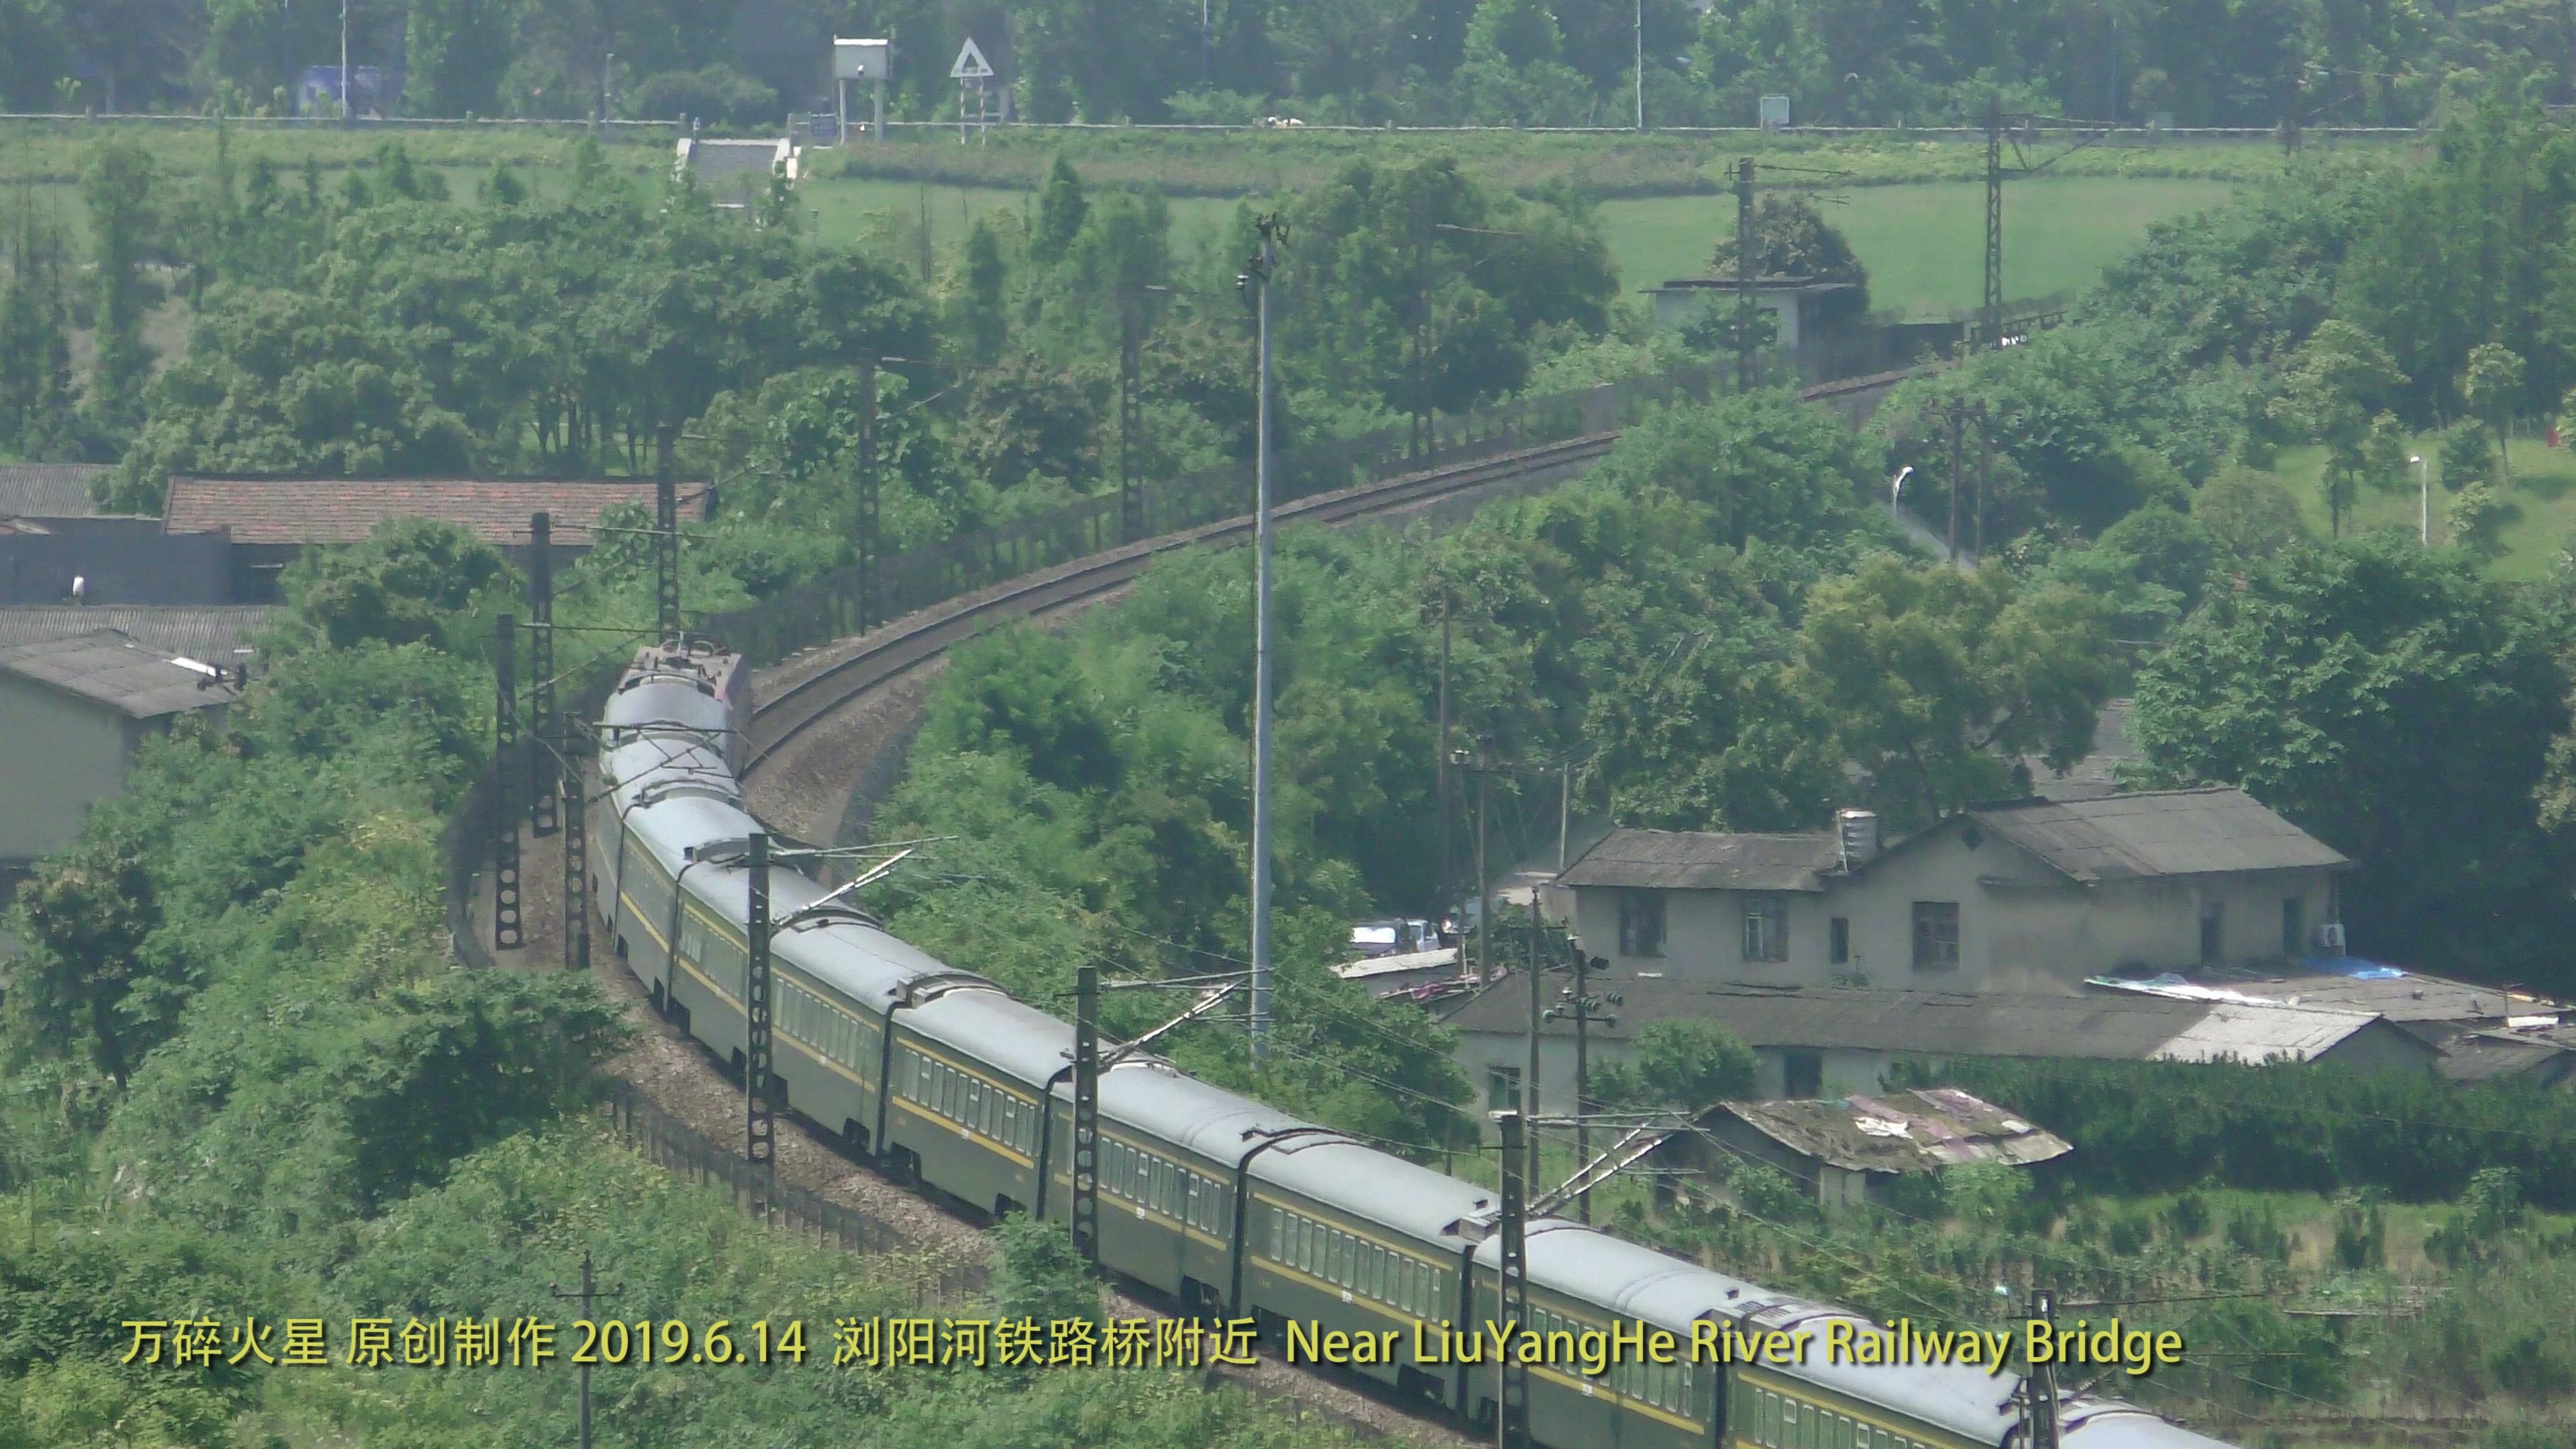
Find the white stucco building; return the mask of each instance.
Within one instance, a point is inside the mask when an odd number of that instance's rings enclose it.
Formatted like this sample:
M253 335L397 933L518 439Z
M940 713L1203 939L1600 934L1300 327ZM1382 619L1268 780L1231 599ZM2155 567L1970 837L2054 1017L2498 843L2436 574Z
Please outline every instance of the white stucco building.
M1580 947L1614 973L1687 982L1928 990L1950 993L2069 991L2098 974L2144 974L2343 953L2335 879L2351 862L2237 789L2218 787L1976 806L1881 850L1873 818L1847 811L1844 831L1778 835L1612 830L1558 879L1573 894Z

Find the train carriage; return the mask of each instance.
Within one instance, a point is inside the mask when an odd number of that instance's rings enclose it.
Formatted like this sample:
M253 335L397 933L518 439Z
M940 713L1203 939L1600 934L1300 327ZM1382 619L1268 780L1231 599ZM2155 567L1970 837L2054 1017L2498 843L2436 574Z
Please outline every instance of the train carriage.
M1290 1320L1348 1333L1397 1331L1397 1353L1380 1362L1351 1364L1352 1372L1457 1407L1467 1383L1461 1365L1414 1362L1415 1325L1468 1321L1460 1276L1480 1229L1476 1223L1496 1207L1490 1191L1318 1129L1308 1134L1283 1138L1248 1164L1239 1311L1260 1322L1265 1339L1276 1344Z
M1188 1077L1157 1058L1139 1058L1116 1064L1101 1074L1097 1176L1099 1253L1104 1266L1165 1292L1193 1311L1223 1312L1232 1298L1239 1181L1244 1160L1272 1138L1324 1129ZM1068 1079L1056 1095L1046 1215L1070 1218L1071 1083Z
M1071 1062L1072 1028L1006 995L984 979L954 973L915 980L892 1010L880 1154L897 1176L913 1178L993 1215L1025 1209L1038 1199L1038 1155L1045 1124L1041 1108L1051 1084Z
M1291 1321L1383 1350L1353 1357L1351 1370L1482 1420L1499 1390L1491 1354L1416 1356L1417 1331L1477 1333L1498 1313L1498 1209L1491 1193L1137 1057L1103 1071L1100 1107L1101 1264L1196 1309L1252 1317L1275 1346ZM1072 1027L906 944L793 870L772 869L774 1077L785 1107L834 1132L855 1152L985 1211L1070 1216ZM600 729L602 790L592 802L593 898L620 957L672 1021L722 1059L743 1060L748 884L740 844L761 826L743 810L739 785L746 678L736 657L705 650L644 650L608 704ZM1533 1438L1556 1449L2015 1449L2014 1376L1961 1367L1752 1363L1619 1364L1593 1376L1554 1353L1529 1375ZM1865 1323L1842 1310L1796 1300L1555 1218L1529 1224L1529 1325L1562 1347L1623 1322L1664 1329L1687 1350L1695 1324L1713 1321L1743 1332ZM2225 1445L2123 1403L2071 1396L2060 1405L2068 1449L2226 1449Z

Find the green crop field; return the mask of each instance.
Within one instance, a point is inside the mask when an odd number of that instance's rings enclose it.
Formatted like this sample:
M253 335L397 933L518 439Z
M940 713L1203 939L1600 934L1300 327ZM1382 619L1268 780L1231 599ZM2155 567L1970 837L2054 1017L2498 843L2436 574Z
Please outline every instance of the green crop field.
M2042 178L2014 184L2007 193L2006 248L2008 293L2018 299L2080 289L2137 243L2149 223L2222 203L2234 193L2228 182L2186 179ZM1829 221L1845 231L1871 273L1873 307L1935 317L1980 303L1982 284L1983 188L1973 182L1854 187L1826 207ZM908 237L926 214L936 248L950 247L976 215L1031 205L1032 192L833 175L809 183L802 196L828 238L890 225ZM1733 200L1725 195L1612 200L1599 204L1600 221L1626 290L1705 271L1713 237L1733 224ZM1237 200L1181 196L1172 200L1177 248L1186 253L1198 240L1218 237Z
M2132 250L2150 223L2224 203L2236 189L2226 182L2196 179L2040 177L2007 185L2005 233L2006 292L2012 299L2037 297L2090 286L2106 265ZM1827 193L1826 219L1845 233L1870 273L1873 309L1937 318L1982 301L1984 187L1971 182L1858 187ZM1728 196L1622 199L1601 204L1601 219L1625 286L1632 289L1706 271L1713 239L1734 225L1734 201Z

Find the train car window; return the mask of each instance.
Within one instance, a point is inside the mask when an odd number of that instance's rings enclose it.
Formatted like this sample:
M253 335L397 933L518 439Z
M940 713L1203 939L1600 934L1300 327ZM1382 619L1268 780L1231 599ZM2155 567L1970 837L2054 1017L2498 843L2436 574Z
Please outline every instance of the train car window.
M1318 1225L1301 1217L1297 1219L1298 1239L1298 1265L1302 1271L1313 1274L1319 1270L1319 1236Z

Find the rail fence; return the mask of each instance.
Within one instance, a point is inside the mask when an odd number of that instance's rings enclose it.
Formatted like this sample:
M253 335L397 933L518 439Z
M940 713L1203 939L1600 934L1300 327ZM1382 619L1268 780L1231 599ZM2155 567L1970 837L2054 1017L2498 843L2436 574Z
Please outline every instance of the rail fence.
M683 1120L665 1110L633 1084L617 1080L601 1104L602 1115L621 1138L668 1171L698 1185L726 1185L740 1210L753 1212L766 1200L768 1220L775 1226L813 1236L817 1242L856 1252L890 1255L922 1248L881 1222L798 1185L774 1181L768 1172L717 1145ZM982 1263L946 1261L927 1254L912 1286L915 1308L944 1309L978 1301L989 1288L989 1271Z

